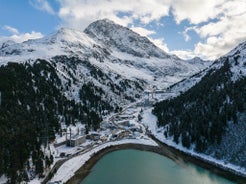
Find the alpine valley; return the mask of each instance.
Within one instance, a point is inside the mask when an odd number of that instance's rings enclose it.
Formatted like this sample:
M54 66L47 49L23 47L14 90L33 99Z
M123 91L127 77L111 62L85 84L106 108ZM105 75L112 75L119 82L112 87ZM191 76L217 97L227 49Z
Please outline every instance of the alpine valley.
M103 19L92 23L83 31L63 28L41 39L29 40L22 43L7 42L0 44L0 159L0 178L9 183L16 183L27 182L38 177L42 178L46 175L55 163L55 156L54 145L58 138L64 136L63 132L68 127L81 125L84 129L84 135L96 131L100 132L101 126L115 114L120 113L126 108L135 103L142 108L148 106L149 113L153 108L153 114L157 117L157 121L148 126L150 132L160 140L185 151L213 158L215 162L220 160L223 166L227 165L234 172L245 176L246 166L246 123L246 42L241 44L226 55L214 61L204 61L198 58L186 61L165 52L153 44L148 38L141 36L130 29L116 24L108 19ZM138 117L138 121L141 121L142 117ZM146 106L146 101L150 102Z

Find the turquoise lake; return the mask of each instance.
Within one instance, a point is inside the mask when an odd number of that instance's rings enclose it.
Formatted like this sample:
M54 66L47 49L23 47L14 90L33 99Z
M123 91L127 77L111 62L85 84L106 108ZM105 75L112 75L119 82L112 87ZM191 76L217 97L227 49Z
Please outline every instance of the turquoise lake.
M83 184L232 184L233 182L227 180L211 172L193 164L189 163L179 162L175 162L172 160L156 153L129 149L130 150L121 150L112 152L106 155L100 159L92 169L91 173L80 183Z

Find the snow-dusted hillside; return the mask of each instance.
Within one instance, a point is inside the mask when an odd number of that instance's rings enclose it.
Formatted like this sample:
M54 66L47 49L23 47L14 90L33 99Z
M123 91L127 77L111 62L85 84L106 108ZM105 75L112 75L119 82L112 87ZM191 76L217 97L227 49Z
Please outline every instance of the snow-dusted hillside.
M214 61L214 62L210 67L214 69L219 69L225 62L225 61L229 62L230 66L230 70L232 73L232 80L235 81L246 76L246 41L241 43L240 44L225 55L221 57Z
M163 138L167 142L171 142L178 147L182 147L190 152L202 153L210 156L218 160L226 165L234 164L245 174L246 153L245 148L245 132L246 126L245 122L246 112L246 42L242 43L226 55L216 60L210 67L203 71L199 75L195 75L187 80L185 80L171 88L170 91L176 93L172 99L165 97L166 100L155 105L154 113L158 118L158 123L162 132ZM177 90L183 92L177 95Z
M195 57L189 60L187 60L187 62L196 66L202 70L203 69L209 67L212 63L212 61L207 60L205 61L198 57Z
M1 62L5 61L6 62L11 59L17 62L24 62L29 59L35 60L39 58L42 59L49 59L55 56L64 55L73 55L80 54L85 56L92 53L97 49L93 49L97 43L88 37L82 32L70 29L62 28L56 32L45 37L40 39L30 40L18 44L14 43L9 44L9 42L3 44L2 48L0 50ZM100 48L99 46L96 48Z
M246 42L242 42L244 43L239 44L239 46L234 49L225 56L228 57L230 63L232 64L231 71L233 74L233 78L232 76L233 81L235 81L246 76Z
M144 89L150 85L154 85L160 88L165 88L179 81L200 71L203 67L182 60L175 56L169 55L157 47L146 38L141 36L127 28L118 25L111 21L105 19L94 22L85 29L85 33L80 31L63 28L52 34L40 39L27 41L19 44L13 43L3 45L0 50L0 64L5 64L8 62L19 62L23 63L27 62L31 63L38 59L44 59L51 63L54 63L58 74L63 82L64 92L69 99L74 99L79 102L78 96L79 90L82 85L90 81L107 93L104 97L113 103L118 103L122 100L123 104L140 97Z

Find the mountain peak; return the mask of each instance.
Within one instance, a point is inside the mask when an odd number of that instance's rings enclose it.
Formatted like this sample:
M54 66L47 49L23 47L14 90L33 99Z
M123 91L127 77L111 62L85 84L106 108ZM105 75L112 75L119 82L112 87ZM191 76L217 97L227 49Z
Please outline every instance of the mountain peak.
M119 25L108 19L101 19L103 20L98 20L90 24L84 31L87 35L109 47L112 49L116 49L122 52L123 52L139 57L146 57L144 58L151 57L165 58L169 57L171 57L162 50L156 46L146 37L144 37L126 27Z
M57 31L49 35L43 39L40 39L45 42L49 42L50 41L51 43L60 42L82 42L89 39L87 35L84 33L80 31L68 28L61 27L58 31Z
M15 44L11 44L0 46L0 56L18 56L17 60L23 60L27 58L32 59L45 57L47 58L51 58L57 55L62 55L77 54L83 52L85 55L93 51L93 45L97 45L97 43L87 35L83 32L67 28L61 28L55 32L40 39L36 39L28 40L22 43Z
M219 62L221 60L223 61L225 57L229 62L231 67L230 69L233 75L232 76L232 80L235 81L241 78L246 76L246 41L241 43L240 44L228 53L228 54L221 58L220 58Z
M101 19L94 22L94 23L99 22L107 24L111 24L113 25L117 24L113 21L107 18L103 18L105 19Z
M245 41L241 43L233 49L227 54L225 55L227 56L238 55L242 53L242 54L246 54L246 41Z

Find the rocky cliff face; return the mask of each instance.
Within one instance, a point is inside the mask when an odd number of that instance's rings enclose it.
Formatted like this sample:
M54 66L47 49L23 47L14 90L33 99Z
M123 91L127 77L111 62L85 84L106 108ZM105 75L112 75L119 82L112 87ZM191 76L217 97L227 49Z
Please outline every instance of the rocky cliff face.
M109 48L130 54L134 56L147 58L152 57L163 58L167 58L172 57L157 47L145 37L141 36L138 34L134 32L129 29L116 24L113 22L107 19L102 19L104 20L99 20L95 22L94 22L87 27L84 32L90 36L90 37L95 39L109 47Z

